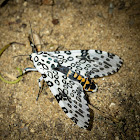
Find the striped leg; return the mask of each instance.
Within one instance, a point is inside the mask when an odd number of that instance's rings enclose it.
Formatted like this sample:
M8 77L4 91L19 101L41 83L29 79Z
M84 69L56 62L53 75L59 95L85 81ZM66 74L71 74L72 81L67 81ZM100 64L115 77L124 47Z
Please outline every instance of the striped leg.
M24 74L28 72L37 71L37 69L35 68L27 67L29 68L25 68L23 71L23 75Z
M25 68L22 73L22 75L17 76L17 78L23 75L28 72L37 71L37 69L35 68L27 67L29 68Z
M38 101L38 99L41 93L42 89L41 82L43 79L42 75L38 80L39 88L39 92L37 96L36 101Z

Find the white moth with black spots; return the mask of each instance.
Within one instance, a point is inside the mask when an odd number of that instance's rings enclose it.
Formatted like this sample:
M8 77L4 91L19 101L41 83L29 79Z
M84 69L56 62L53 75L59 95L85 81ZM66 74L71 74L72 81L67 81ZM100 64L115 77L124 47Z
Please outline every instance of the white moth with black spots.
M36 46L30 41L30 44L32 48L33 53L29 56L32 62L33 60L34 68L28 68L24 69L23 74L24 74L31 71L37 71L41 73L42 75L39 79L38 81L39 85L39 93L37 99L38 100L39 95L41 91L41 81L44 80L50 88L51 91L55 97L58 102L60 106L69 118L71 118L79 127L87 129L89 127L90 115L89 109L87 101L85 94L85 91L90 92L96 92L97 90L97 85L94 83L93 78L101 77L106 76L113 74L119 70L123 62L121 58L114 54L98 50L76 50L66 51L44 52L37 52Z

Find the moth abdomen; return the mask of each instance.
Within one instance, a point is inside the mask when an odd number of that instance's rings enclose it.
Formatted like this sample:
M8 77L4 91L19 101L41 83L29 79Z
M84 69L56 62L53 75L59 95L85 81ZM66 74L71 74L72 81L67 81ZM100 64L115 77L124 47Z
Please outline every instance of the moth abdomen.
M73 80L78 81L82 86L85 91L89 92L93 92L97 91L97 86L94 81L89 78L85 78L82 76L78 74L77 73L70 70L69 70L67 74L67 78L68 77Z

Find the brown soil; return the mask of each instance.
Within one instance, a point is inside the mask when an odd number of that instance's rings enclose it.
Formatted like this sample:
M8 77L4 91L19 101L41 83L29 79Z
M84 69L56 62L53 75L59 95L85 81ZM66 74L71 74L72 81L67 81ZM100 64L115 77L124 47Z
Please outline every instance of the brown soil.
M81 129L70 120L61 109L48 87L45 87L37 103L36 98L38 91L38 85L37 80L40 76L40 74L36 72L29 73L24 76L21 81L15 84L7 84L0 80L0 92L1 96L0 103L0 139L47 139L54 140L59 139L90 140L88 139L99 140L105 139L108 140L134 139L139 140L139 136L140 132L139 127L139 117L140 112L139 108L140 100L140 44L140 4L139 0L117 0L112 2L113 8L109 10L110 0L83 0L55 0L53 6L51 6L52 2L51 0L44 0L41 2L38 0L33 1L15 0L2 4L6 0L2 0L0 10L0 49L11 42L15 42L25 43L27 46L13 45L4 52L0 59L0 73L8 80L12 80L19 74L16 67L23 69L27 67L33 67L32 63L27 56L23 56L13 57L19 55L27 55L31 54L31 48L28 44L28 36L31 30L29 22L30 20L33 32L39 34L43 44L42 50L45 51L65 50L94 49L98 49L116 54L124 60L124 64L118 73L107 77L96 79L99 87L98 92L89 95L89 99L91 104L99 109L99 110L91 106L94 116L93 126L91 131Z

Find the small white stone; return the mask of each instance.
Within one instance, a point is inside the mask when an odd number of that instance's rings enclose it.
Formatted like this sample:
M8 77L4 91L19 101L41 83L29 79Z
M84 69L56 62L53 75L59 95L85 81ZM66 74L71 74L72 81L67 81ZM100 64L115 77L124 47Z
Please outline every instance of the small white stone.
M53 48L55 47L50 47L51 50L55 49Z
M115 140L119 140L119 136L115 136Z
M16 3L19 3L19 0L16 0Z
M42 14L40 12L39 15L40 19L42 16Z
M64 35L62 35L61 34L60 39L64 39Z
M116 104L115 103L111 103L109 106L109 108L115 107Z
M33 128L29 131L32 133L36 132L35 131Z
M20 19L20 17L18 16L15 18Z
M23 6L25 6L26 8L27 4L27 3L26 0L23 4Z
M1 112L0 117L2 120L3 118L3 114Z

